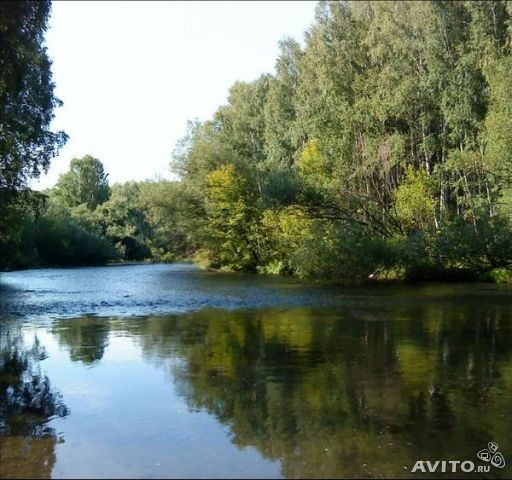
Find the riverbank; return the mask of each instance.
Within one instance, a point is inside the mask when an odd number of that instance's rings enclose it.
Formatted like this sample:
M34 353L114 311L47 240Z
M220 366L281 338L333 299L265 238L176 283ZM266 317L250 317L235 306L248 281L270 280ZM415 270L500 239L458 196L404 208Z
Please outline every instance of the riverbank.
M415 284L433 282L456 283L460 282L479 283L512 284L512 270L500 268L479 274L475 272L461 269L446 270L441 272L431 272L431 275L424 275L423 277L409 278L403 272L391 271L382 271L371 274L366 280L354 282L332 279L308 277L300 277L296 275L288 275L280 273L276 273L263 269L253 272L244 272L256 274L274 276L290 277L306 282L312 282L324 285L337 285L344 286L357 285L408 284ZM35 265L22 268L4 269L0 270L0 274L4 272L56 268L54 269L85 267L116 266L150 265L159 264L169 264L176 263L196 265L200 268L214 272L235 273L243 273L227 267L213 268L205 256L191 256L175 262L162 262L149 259L141 261L111 261L99 264L61 265L56 264L50 265Z

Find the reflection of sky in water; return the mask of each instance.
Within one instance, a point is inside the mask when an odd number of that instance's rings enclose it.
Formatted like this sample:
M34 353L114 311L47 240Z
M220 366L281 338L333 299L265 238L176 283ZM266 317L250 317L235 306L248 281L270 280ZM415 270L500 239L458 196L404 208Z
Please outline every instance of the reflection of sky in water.
M43 371L51 378L52 386L61 393L71 414L64 418L56 418L48 422L65 440L56 445L56 462L52 474L54 478L83 477L100 477L143 478L226 477L235 478L251 476L275 478L279 476L280 467L278 463L264 459L256 449L250 447L241 450L230 441L229 429L221 425L205 411L191 412L184 398L177 395L174 384L168 379L168 368L160 369L142 359L142 352L133 337L111 334L105 354L101 360L88 366L80 362L70 362L67 348L60 346L55 336L43 328L26 330L25 339L30 344L35 334L46 349L49 357L41 363ZM164 361L170 368L176 359L169 358Z

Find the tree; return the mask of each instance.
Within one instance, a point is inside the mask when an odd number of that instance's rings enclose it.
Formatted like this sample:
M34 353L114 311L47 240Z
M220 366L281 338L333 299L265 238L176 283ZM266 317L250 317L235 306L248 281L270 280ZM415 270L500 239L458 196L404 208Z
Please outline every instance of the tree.
M265 119L265 150L269 167L282 166L292 165L300 140L296 126L296 102L295 97L299 76L298 67L302 52L298 43L292 39L288 38L280 42L280 55L276 62L276 77L270 78L269 89L264 109Z
M256 214L254 192L250 193L247 183L243 177L237 173L233 165L227 165L210 173L207 178L207 189L206 208L208 216L208 242L214 257L214 262L218 262L218 266L229 266L236 270L253 270L258 263L257 234L254 227Z
M77 228L122 247L124 259L147 256L137 247L148 246L154 258L166 261L193 255L210 260L212 265L231 269L289 273L347 281L364 280L374 275L431 278L469 270L474 277L496 269L509 269L512 264L512 106L510 93L512 30L510 1L474 2L350 2L319 1L315 22L306 32L304 47L290 38L282 41L274 75L266 74L251 82L236 82L230 89L226 105L219 107L210 121L189 123L187 134L174 151L172 167L181 178L179 182L156 181L121 185L111 195L101 162L91 157L75 159L50 196L67 213L58 219L46 212L47 228L42 228L46 257L59 258L53 250L58 235L68 238ZM0 247L9 252L21 252L11 228L11 236L0 237ZM11 224L23 206L3 217ZM93 239L81 234L81 242L94 246ZM65 261L77 261L75 250Z
M51 159L68 138L63 131L54 132L50 130L50 123L54 115L54 109L62 103L54 95L50 61L43 43L50 10L50 1L33 2L29 1L0 1L0 251L0 268L8 263L10 249L20 241L21 219L20 211L33 209L32 203L26 201L33 196L25 191L29 177L38 177L41 172L47 170Z
M85 203L89 209L93 210L110 198L110 188L108 182L108 174L105 174L103 164L99 160L89 155L82 158L75 158L71 161L69 172L61 175L55 189L55 196L60 199L63 205L70 207L74 207Z
M148 242L153 257L159 260L169 261L192 254L199 247L198 239L201 235L203 230L203 222L202 207L194 190L190 189L184 182L161 180L157 182L146 181L140 183L139 204L149 227Z
M306 31L304 48L289 38L282 42L275 75L264 75L252 83L236 82L231 89L227 105L221 106L211 121L196 125L178 159L183 184L205 208L196 210L204 221L204 235L198 237L200 247L207 249L218 266L336 277L348 271L353 278L384 271L422 273L470 269L477 273L511 265L512 196L510 79L511 30L510 1L460 2L321 2L317 6L315 23ZM289 242L289 232L300 232L298 242Z
M401 221L404 231L427 230L432 223L433 213L435 210L435 202L431 197L428 186L427 176L424 170L414 171L410 166L407 171L407 177L404 181L395 191L395 206L399 220Z
M112 189L112 194L108 201L99 206L94 212L99 218L103 233L110 239L123 254L124 259L129 260L142 260L146 257L151 256L149 250L145 244L148 241L151 234L150 227L145 214L144 208L139 199L140 193L140 184L134 181L114 185Z
M47 170L51 159L68 138L63 131L54 132L50 130L50 123L54 115L54 109L62 103L54 95L54 86L51 73L51 63L43 43L50 10L50 1L34 2L30 1L14 2L0 2L0 189L17 190L24 188L29 178L38 176L43 171Z

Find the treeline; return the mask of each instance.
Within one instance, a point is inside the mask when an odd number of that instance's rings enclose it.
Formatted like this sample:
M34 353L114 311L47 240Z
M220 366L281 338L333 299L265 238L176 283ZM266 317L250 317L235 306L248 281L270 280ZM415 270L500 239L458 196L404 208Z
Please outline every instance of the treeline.
M220 107L209 122L190 122L187 135L175 149L171 166L181 181L135 182L109 187L100 162L92 158L76 159L54 189L44 194L18 193L2 217L10 226L10 233L0 235L2 265L65 264L92 264L114 259L135 260L146 258L167 261L191 256L215 268L289 274L351 283L371 278L500 278L510 276L512 253L512 3L504 1L471 2L319 2L314 23L306 33L304 47L290 38L282 41L274 75L265 74L252 83L237 82L231 88L227 104Z
M189 254L185 233L181 233L176 225L176 207L181 199L177 199L178 182L163 181L130 182L109 186L108 177L100 161L90 156L71 160L69 171L61 176L56 186L44 192L25 191L11 208L10 235L0 237L0 266L7 268L23 268L42 266L99 265L111 261L139 261L149 259L156 261L171 261Z
M292 39L282 40L275 75L264 75L252 83L237 82L230 90L228 104L219 108L211 121L190 124L189 133L174 154L173 167L182 177L182 187L193 199L196 228L192 233L196 243L214 266L241 270L288 273L353 282L370 276L393 278L475 278L512 267L512 3L503 1L477 2L319 2L314 24L306 33L304 49Z

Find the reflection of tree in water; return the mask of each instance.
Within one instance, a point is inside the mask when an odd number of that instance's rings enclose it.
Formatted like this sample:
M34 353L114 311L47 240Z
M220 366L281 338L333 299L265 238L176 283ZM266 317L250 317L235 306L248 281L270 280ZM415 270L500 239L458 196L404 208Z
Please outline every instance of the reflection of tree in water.
M97 361L101 360L108 345L109 329L109 323L107 320L93 317L84 317L60 321L52 331L56 336L60 344L69 349L70 359L73 361L79 361L85 364L92 364Z
M55 459L54 447L58 441L56 432L46 424L52 417L68 415L68 410L62 400L61 395L52 389L49 378L42 374L39 362L46 357L45 351L36 338L30 349L24 345L20 331L15 325L3 325L0 342L0 476L4 478L30 478L36 475L42 478L50 478Z
M410 476L409 468L417 459L430 458L476 459L476 451L491 439L511 449L508 427L511 421L512 353L511 328L512 320L507 309L487 304L464 311L454 304L433 303L397 311L397 321L365 320L363 313L358 319L335 312L300 309L290 312L205 312L168 319L150 318L145 324L145 332L139 324L137 334L148 358L164 358L176 353L182 360L174 370L178 389L193 409L206 409L231 429L233 443L241 447L254 446L267 458L281 461L284 475L289 477Z

